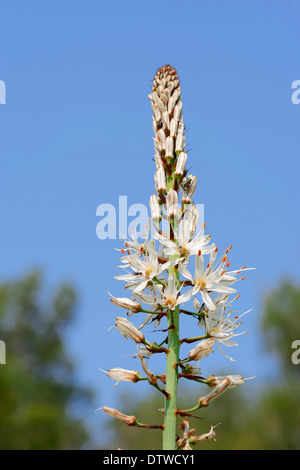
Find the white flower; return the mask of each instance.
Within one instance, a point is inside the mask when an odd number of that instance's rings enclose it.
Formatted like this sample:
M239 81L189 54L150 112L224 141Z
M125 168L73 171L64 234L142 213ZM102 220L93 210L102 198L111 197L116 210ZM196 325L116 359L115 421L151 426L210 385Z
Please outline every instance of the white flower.
M147 287L149 282L152 282L154 278L158 276L164 271L181 261L176 259L163 263L159 263L157 251L156 253L155 248L154 241L152 244L148 243L147 250L148 250L147 254L139 254L139 256L135 255L127 257L127 261L130 268L135 272L122 275L115 276L116 279L123 280L128 282L127 288L133 289L133 292L138 292L142 291Z
M230 264L226 255L223 257L217 266L215 266L215 261L218 249L216 247L210 254L210 260L206 267L204 265L204 259L201 251L201 254L195 256L195 269L194 278L192 275L186 268L184 264L180 265L181 274L193 284L193 288L191 289L192 295L196 295L199 291L201 293L202 299L208 309L215 311L217 308L215 302L212 298L213 293L226 294L235 293L236 289L229 287L237 281L236 275L246 268L244 267L238 270L228 272L227 269ZM245 278L242 276L241 280Z
M168 279L166 288L164 290L161 286L157 286L157 293L153 294L138 293L134 294L134 298L148 304L153 311L161 310L167 308L171 310L174 310L176 306L184 303L190 300L191 294L188 292L180 295L180 287L178 287L178 282L176 278L173 274L170 274Z
M231 311L225 317L225 311L226 307L223 306L221 315L217 314L213 311L209 311L204 317L206 334L211 338L212 338L221 352L232 361L234 361L234 359L224 353L221 348L219 344L229 347L237 346L239 344L237 342L232 340L232 338L243 334L248 331L244 331L240 333L234 333L235 329L239 327L240 323L240 318L252 310L245 312L233 320L229 319Z
M194 237L193 237L195 221L195 214L190 215L190 211L184 218L179 225L179 230L178 234L175 234L176 237L174 241L161 234L155 232L153 237L165 246L165 255L178 255L182 257L186 257L197 254L200 249L201 253L209 253L214 247L210 246L206 246L211 240L211 235L204 235L204 228Z

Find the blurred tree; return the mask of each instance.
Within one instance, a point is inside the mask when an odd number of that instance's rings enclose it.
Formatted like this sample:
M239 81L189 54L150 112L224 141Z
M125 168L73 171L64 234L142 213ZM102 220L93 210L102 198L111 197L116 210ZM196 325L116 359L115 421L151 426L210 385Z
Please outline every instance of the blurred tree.
M62 285L55 294L49 305L45 306L41 290L41 276L39 272L34 272L20 280L0 285L0 339L6 342L6 365L0 365L0 449L34 450L45 449L78 449L87 441L88 433L84 425L72 415L70 408L76 404L87 404L92 398L89 390L80 388L75 385L73 375L74 366L67 355L63 340L64 330L74 319L75 292L70 285Z
M249 382L245 388L241 387L230 390L214 400L208 408L199 410L196 415L204 419L189 419L191 427L196 427L198 434L208 432L211 424L215 425L221 423L216 430L217 434L216 441L204 441L195 446L195 450L214 449L300 450L300 364L296 365L292 362L291 357L293 350L291 346L294 340L300 340L300 287L289 281L284 281L276 290L269 292L264 299L263 312L261 321L263 340L267 352L275 353L279 366L279 376L259 388ZM110 419L109 424L114 431L115 436L108 448L137 449L161 449L161 431L133 428L129 428L122 422ZM127 414L135 415L140 422L155 424L162 423L161 410L163 403L161 397L153 392L136 404L136 396L123 396L119 409ZM208 389L199 383L199 387L193 386L179 395L184 397L178 408L189 408L191 404L196 403L198 397L207 393Z

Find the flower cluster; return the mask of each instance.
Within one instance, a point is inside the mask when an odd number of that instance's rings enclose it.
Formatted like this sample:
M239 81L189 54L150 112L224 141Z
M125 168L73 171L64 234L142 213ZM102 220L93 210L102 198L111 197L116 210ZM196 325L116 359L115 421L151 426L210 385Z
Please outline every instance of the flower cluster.
M145 237L141 242L135 238L125 240L125 247L121 249L121 268L125 274L116 275L117 279L125 282L125 289L132 294L124 298L110 298L113 304L126 310L128 316L136 314L145 316L138 328L125 317L117 317L115 326L122 335L136 342L145 378L137 372L118 368L108 370L107 375L117 381L121 380L135 382L146 380L165 395L164 424L159 426L150 426L163 429L163 442L166 449L179 448L186 449L204 439L215 439L214 427L205 435L196 437L185 419L182 425L183 437L176 440L176 417L208 405L210 401L228 389L243 383L243 377L229 375L225 377L210 376L206 379L202 377L198 364L190 364L208 356L216 346L225 354L220 346L234 346L238 343L232 339L242 333L236 333L241 317L232 316L232 302L238 299L236 284L245 278L246 266L231 271L229 257L231 245L220 256L217 247L206 233L205 223L198 227L200 215L192 199L197 186L197 177L187 173L186 167L187 161L185 129L183 120L180 82L176 70L167 64L160 68L155 75L150 99L153 115L154 145L156 170L154 176L155 192L150 198L151 219L145 230ZM200 397L196 406L188 410L178 410L176 406L177 383L180 378L201 382L213 388L208 394ZM141 330L147 323L153 322L156 327L165 318L168 325L166 338L159 344L148 341ZM179 316L193 316L202 332L190 338L180 338ZM151 372L145 360L155 353L167 354L167 370L157 377ZM129 417L109 408L103 407L104 411L134 426L143 426L133 417ZM186 358L180 358L180 348L185 343L195 343L190 349ZM150 238L151 224L154 224L154 236ZM191 301L192 310L184 307ZM192 271L188 268L192 260L194 267Z

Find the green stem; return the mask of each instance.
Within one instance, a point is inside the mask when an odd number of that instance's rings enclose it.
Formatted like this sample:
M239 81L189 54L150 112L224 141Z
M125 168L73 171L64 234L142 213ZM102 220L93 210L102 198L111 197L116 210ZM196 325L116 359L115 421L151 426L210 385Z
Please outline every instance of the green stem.
M179 331L179 306L176 306L174 310L168 310L168 348L167 359L166 382L165 390L168 395L165 400L163 439L163 450L176 450L177 448L176 444L177 406L178 373L179 352L180 348ZM174 167L172 173L167 178L167 190L173 188L175 182ZM180 287L179 270L171 266L169 270L169 275L175 275L178 287ZM171 255L169 259L178 258L178 255ZM173 222L173 233L174 231L174 220Z
M163 450L176 450L176 429L177 417L176 413L177 405L178 371L179 351L180 346L179 339L179 307L176 307L174 311L169 311L168 318L168 324L169 328L168 335L168 347L169 351L167 355L166 385L165 389L168 394L168 398L165 399L165 405L163 439Z

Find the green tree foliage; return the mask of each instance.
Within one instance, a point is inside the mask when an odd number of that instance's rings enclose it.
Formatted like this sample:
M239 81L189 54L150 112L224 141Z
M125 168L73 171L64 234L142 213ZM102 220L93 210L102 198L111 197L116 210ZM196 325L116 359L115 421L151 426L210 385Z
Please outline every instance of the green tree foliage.
M268 293L264 300L261 321L261 334L265 348L265 352L274 354L279 366L279 373L272 381L268 381L259 388L250 382L239 388L229 390L212 402L208 408L199 410L195 414L202 419L189 419L191 427L196 427L198 434L208 432L211 425L221 424L216 428L216 441L203 441L196 446L195 450L213 449L278 450L300 450L300 365L293 364L291 357L293 351L291 347L293 340L300 340L300 287L289 281L284 281L278 288ZM133 428L129 428L122 422L115 420L110 420L110 425L113 429L115 437L108 445L110 449L118 447L125 449L161 449L161 431ZM152 393L136 404L136 396L123 396L119 408L127 414L134 415L142 422L153 424L162 422L160 410L163 406L163 400L156 394ZM196 403L198 397L208 392L207 388L199 383L199 387L187 387L185 393L180 393L184 398L179 404L179 408L187 408ZM132 386L138 388L138 384Z
M79 449L89 437L86 428L71 412L72 406L89 403L91 397L90 392L75 386L73 374L74 366L68 356L64 347L63 336L66 327L74 320L76 293L70 285L61 285L49 303L44 300L40 272L35 272L18 281L5 283L0 286L0 339L6 343L6 365L0 365L0 449L35 449Z

